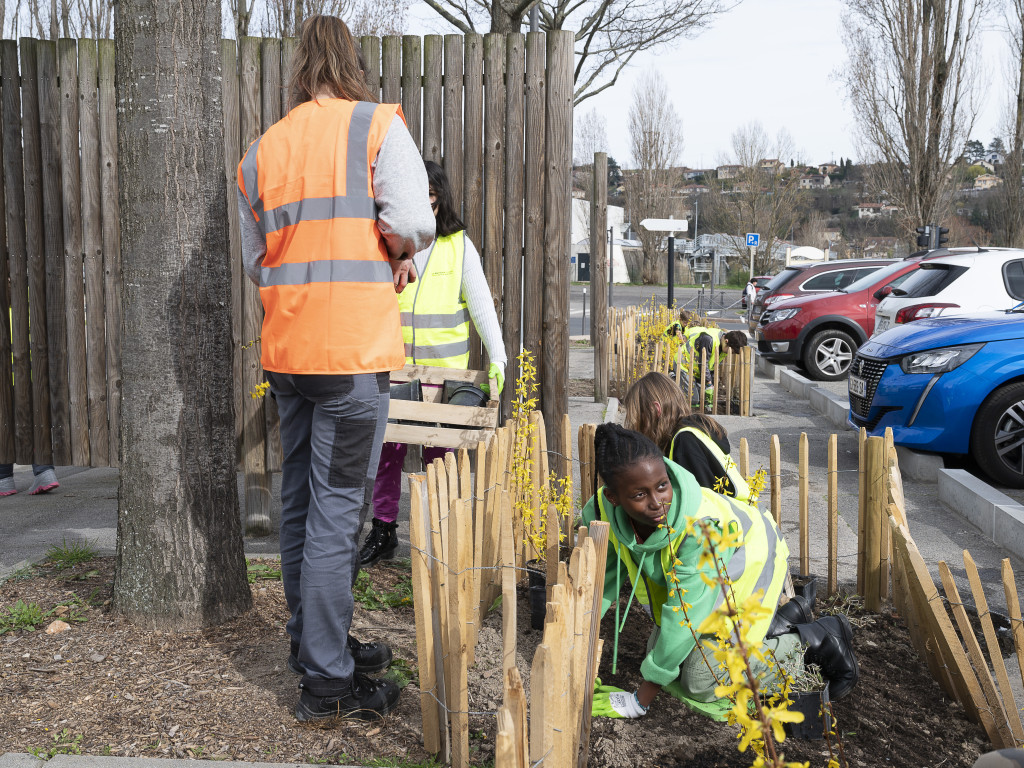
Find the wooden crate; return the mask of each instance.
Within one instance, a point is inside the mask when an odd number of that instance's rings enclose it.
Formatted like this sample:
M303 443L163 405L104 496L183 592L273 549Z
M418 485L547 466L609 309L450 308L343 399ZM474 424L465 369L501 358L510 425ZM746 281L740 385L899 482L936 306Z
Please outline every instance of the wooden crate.
M389 407L389 420L401 420L404 424L388 423L384 441L436 447L473 449L482 440L486 440L494 434L499 414L499 402L493 398L484 406L476 407L445 404L441 403L444 381L455 380L480 385L488 382L487 372L482 371L444 368L429 366L407 365L401 370L391 373L391 384L405 383L414 379L420 379L423 392L423 402L392 400ZM496 392L496 383L490 380L491 393Z

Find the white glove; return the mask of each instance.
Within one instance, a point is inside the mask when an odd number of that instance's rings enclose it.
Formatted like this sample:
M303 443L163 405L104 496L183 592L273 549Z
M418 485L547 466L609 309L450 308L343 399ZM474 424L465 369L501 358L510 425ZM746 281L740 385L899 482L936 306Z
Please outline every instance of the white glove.
M611 717L634 719L644 716L648 710L641 706L635 693L628 693L624 691L608 692L606 701L599 703L607 705L599 708L606 710L599 715ZM595 700L596 705L602 696L596 695Z

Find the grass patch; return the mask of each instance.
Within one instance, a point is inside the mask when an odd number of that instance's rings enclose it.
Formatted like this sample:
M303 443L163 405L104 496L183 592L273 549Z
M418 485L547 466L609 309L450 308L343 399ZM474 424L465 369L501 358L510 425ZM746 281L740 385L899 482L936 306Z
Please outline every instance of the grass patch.
M259 580L275 580L280 581L282 578L281 570L279 565L272 565L260 562L250 561L247 561L247 580L250 585Z
M418 671L412 668L410 664L406 659L400 658L394 658L384 677L395 683L400 689L404 689L411 682L416 682L418 686Z
M59 571L68 569L80 564L93 560L97 555L96 551L87 541L77 540L68 541L66 537L60 546L51 546L46 553L46 559Z
M396 583L387 589L379 589L372 582L366 570L361 570L358 575L353 590L353 597L358 603L368 610L382 610L388 608L413 604L412 583L411 575L401 574Z
M52 742L47 748L34 748L30 750L33 755L43 760L48 760L58 754L81 755L81 743L83 738L81 734L75 734L67 729L63 729L59 734L55 734L52 738Z
M11 608L0 609L0 635L13 631L23 629L33 631L42 624L47 615L37 603L26 603L22 600L18 600Z

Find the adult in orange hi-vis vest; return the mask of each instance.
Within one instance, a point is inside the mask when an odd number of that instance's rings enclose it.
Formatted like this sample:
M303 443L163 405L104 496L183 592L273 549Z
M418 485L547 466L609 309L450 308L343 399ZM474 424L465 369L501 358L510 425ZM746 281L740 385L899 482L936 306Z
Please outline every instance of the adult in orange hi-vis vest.
M262 362L280 413L283 454L280 545L284 588L291 615L287 628L291 641L290 669L303 677L295 713L299 720L350 716L374 720L394 708L400 691L393 683L367 676L390 665L392 652L384 643L362 643L349 635L353 607L352 588L358 568L358 534L368 513L387 419L390 373L406 363L397 295L415 276L411 256L431 244L435 228L424 167L397 105L380 104L366 86L355 42L344 23L333 16L315 16L305 22L292 64L292 110L251 145L238 167L238 188L245 270L258 285L265 311L261 340Z

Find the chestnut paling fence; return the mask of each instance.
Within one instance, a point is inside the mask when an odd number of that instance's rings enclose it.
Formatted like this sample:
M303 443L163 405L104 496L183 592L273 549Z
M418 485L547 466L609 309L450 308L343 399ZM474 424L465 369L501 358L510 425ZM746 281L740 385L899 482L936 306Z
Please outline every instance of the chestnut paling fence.
M583 424L577 431L577 457L546 449L539 413L504 425L474 451L462 450L410 477L412 558L419 678L424 745L459 768L469 765L469 732L497 717L496 768L524 768L531 765L586 766L589 750L591 697L602 645L598 620L608 537L605 523L577 529L545 492L553 475L579 472L580 484L568 508L591 497L600 483L594 465L594 424ZM827 538L825 593L839 593L838 561L856 562L856 589L871 612L890 603L906 624L913 646L948 696L962 703L968 717L982 725L995 748L1024 744L1024 733L976 567L966 551L964 561L981 625L984 644L973 629L946 564L938 564L946 600L941 597L907 526L901 476L891 436L868 438L862 430L856 470L838 470L836 434L826 441L827 494L811 496L808 435L798 437L797 502L794 510L783 509L780 439L771 436L767 469L752 473L745 439L739 442L740 471L764 489L758 504L781 525L796 523L799 541L790 545L796 574L811 573L811 538ZM517 650L517 589L532 569L546 575L546 611L537 647ZM855 551L839 552L839 471L858 472L857 512L858 530ZM479 632L491 610L501 610L501 668L489 668L476 654ZM492 676L501 672L503 699L497 711L487 711L470 697L470 675ZM1011 564L1004 560L1002 576L1018 659L1024 654L1024 629ZM824 518L826 530L816 530L810 521ZM568 433L568 420L563 418L559 431ZM535 535L543 528L561 536ZM533 659L527 670L521 659Z
M2 123L0 205L7 214L0 217L0 462L117 466L119 451L120 346L120 262L114 50L113 40L37 40L0 40L0 119ZM401 104L411 133L424 158L441 162L448 172L470 237L479 247L511 363L506 376L514 382L520 345L534 353L539 373L541 407L552 426L567 408L569 220L572 129L572 33L361 37L369 87L384 101ZM280 443L273 400L251 396L265 379L259 363L262 308L258 292L242 274L235 183L237 163L246 147L287 111L286 84L295 40L244 38L222 41L224 148L229 235L232 261L232 326L236 424L241 461L247 474L245 510L258 529L269 516L269 472L280 467ZM549 440L556 446L562 437L553 431Z

